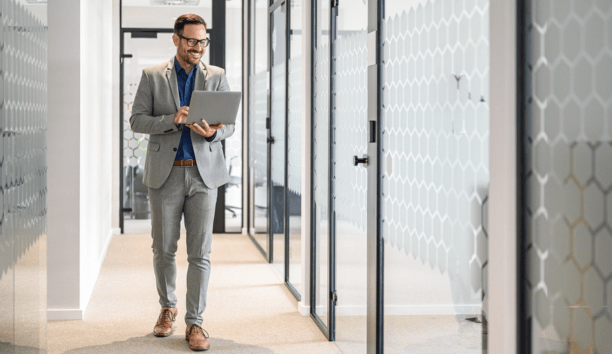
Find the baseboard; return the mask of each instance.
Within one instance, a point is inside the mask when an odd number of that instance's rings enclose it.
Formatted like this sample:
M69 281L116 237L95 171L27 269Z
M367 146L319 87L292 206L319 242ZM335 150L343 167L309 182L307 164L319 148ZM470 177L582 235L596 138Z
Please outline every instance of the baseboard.
M242 228L241 234L242 233L244 235L248 235L248 231L247 228Z
M301 300L299 303L298 301L298 310L302 316L309 316L310 314L310 306L305 306Z
M47 320L51 321L68 320L82 320L84 312L80 309L47 309Z
M112 234L114 235L121 234L121 228L112 228L114 229L110 229L112 230Z
M481 314L482 308L480 305L447 305L384 305L384 316L420 316L443 315L476 315ZM366 316L367 312L366 306L336 306L335 310L337 316ZM324 310L322 307L320 311Z
M82 299L81 297L81 301L83 308L83 314L87 308L87 307L92 295L102 267L104 261L111 241L114 234L114 229L110 229L105 242L104 247L98 259L95 270L92 274L87 276L93 276L95 280L85 289L83 289L84 293Z

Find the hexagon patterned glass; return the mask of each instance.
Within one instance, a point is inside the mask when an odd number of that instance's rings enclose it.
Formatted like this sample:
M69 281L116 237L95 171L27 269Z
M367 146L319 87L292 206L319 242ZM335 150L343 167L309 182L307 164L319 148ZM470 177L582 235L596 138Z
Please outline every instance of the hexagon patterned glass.
M521 177L525 194L524 217L526 234L524 254L527 262L524 282L527 290L528 312L524 327L530 330L532 353L612 353L612 76L612 1L531 0L526 2L524 37L526 51L523 66L525 85L523 91L524 153L524 173Z
M46 227L47 205L46 199L47 179L47 29L44 11L33 15L28 8L13 0L0 0L0 127L1 131L0 158L0 353L47 353L47 308Z
M489 177L488 155L489 137L489 37L488 33L489 1L428 0L402 2L387 0L383 28L382 66L383 70L381 140L381 226L384 242L384 337L385 353L415 352L415 340L412 336L422 332L425 339L418 342L419 352L479 353L486 349L486 274L489 236L486 223Z

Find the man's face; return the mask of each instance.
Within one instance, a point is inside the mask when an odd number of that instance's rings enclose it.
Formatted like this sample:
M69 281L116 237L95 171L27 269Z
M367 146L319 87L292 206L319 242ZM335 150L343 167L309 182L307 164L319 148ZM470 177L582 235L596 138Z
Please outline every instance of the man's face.
M193 66L197 65L200 61L206 49L201 46L200 42L193 47L188 47L187 40L180 38L177 34L173 34L173 39L174 43L177 48L177 56L184 62L188 63ZM200 40L206 38L206 29L204 25L192 24L187 24L184 28L182 35L185 38L192 38Z

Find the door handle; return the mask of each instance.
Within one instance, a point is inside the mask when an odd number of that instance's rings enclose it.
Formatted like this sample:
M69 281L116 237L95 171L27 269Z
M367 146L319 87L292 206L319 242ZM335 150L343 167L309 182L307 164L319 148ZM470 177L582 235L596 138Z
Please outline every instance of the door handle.
M273 144L275 142L274 137L270 137L268 138L267 139L267 143L269 143Z
M368 159L367 155L364 154L362 158L357 157L359 156L354 156L353 160L353 164L354 166L358 166L360 164L364 164L364 167L368 165Z

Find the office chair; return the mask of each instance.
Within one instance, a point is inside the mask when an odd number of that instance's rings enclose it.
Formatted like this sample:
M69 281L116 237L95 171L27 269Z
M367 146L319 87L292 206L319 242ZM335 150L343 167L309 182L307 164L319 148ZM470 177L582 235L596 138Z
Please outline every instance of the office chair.
M225 191L227 194L228 189L232 187L238 187L240 186L242 182L242 178L237 176L233 176L232 173L233 163L232 163L234 159L237 159L237 156L234 156L230 158L229 165L229 172L230 180L227 185ZM226 204L224 209L228 211L232 214L232 218L236 218L237 216L236 210L241 210L242 208L240 207L228 205Z

